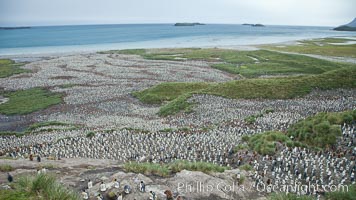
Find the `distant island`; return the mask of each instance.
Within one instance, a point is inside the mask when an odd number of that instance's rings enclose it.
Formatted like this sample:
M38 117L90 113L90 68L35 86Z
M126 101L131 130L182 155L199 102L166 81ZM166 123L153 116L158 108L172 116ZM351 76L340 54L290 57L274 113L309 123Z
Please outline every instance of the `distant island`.
M0 27L0 30L8 30L21 29L29 29L32 27Z
M260 24L253 24L245 23L241 25L256 27L263 27L266 25Z
M173 25L176 26L191 26L202 25L206 25L202 23L177 23Z
M333 29L333 30L340 31L356 31L356 17L353 21L345 25L340 26Z

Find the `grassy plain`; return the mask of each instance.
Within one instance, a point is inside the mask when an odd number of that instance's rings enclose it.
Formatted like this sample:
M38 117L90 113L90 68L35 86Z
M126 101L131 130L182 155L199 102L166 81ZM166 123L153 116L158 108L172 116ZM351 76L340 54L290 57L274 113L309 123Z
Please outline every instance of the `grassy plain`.
M50 106L58 104L62 102L62 94L54 93L42 88L32 88L25 90L20 90L8 92L4 92L0 93L1 95L6 97L10 99L6 102L0 105L0 113L7 115L21 115L30 113L44 109Z
M172 115L182 110L189 110L190 104L185 101L194 94L210 94L235 99L243 98L248 99L264 98L267 99L285 99L299 97L306 95L316 88L325 90L339 88L356 88L356 67L348 67L330 71L317 75L308 75L288 77L266 78L258 78L239 80L220 83L162 83L151 88L141 91L133 93L138 99L145 103L163 103L167 101L160 109L159 114L162 116Z
M313 58L305 56L287 54L264 50L250 51L241 51L222 49L201 49L197 48L195 49L171 49L151 50L137 49L113 51L109 51L105 53L133 54L141 56L146 59L157 60L172 60L176 61L183 60L202 60L210 62L211 67L234 74L239 74L245 77L250 78L257 77L263 75L280 75L303 74L318 74L346 66L343 64L337 63Z
M349 57L356 58L356 45L354 42L356 42L356 37L355 39L333 38L322 38L324 39L319 39L307 40L299 41L299 44L293 45L278 45L280 46L272 45L266 45L262 46L262 48L287 52L291 52L307 54L312 54L328 56ZM353 42L352 44L347 44L347 42Z
M30 70L28 70L20 68L22 65L23 67L23 63L16 63L12 60L6 59L0 59L0 78L4 78L9 77L15 74L25 73L26 72L30 72Z

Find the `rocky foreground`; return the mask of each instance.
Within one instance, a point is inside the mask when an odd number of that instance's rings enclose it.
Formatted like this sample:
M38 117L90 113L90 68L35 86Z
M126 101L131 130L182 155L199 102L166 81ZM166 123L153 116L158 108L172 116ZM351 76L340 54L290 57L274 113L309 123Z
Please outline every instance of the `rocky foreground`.
M242 176L248 176L250 173L239 170L240 169L228 170L222 173L215 173L207 174L200 172L188 171L184 170L167 178L162 178L155 176L149 176L141 174L128 173L123 170L118 163L111 160L85 159L63 159L59 161L48 160L44 160L40 163L33 161L18 159L20 160L3 160L17 169L11 173L16 178L24 174L36 174L39 167L47 167L47 173L52 173L56 174L60 182L63 183L80 191L87 186L87 181L92 180L94 186L88 191L93 200L99 193L102 180L108 188L106 194L113 190L115 193L122 192L125 185L130 185L132 188L132 192L124 197L124 199L132 200L137 199L149 199L149 191L154 191L159 199L166 199L165 190L171 190L177 197L178 195L187 199L207 199L211 200L228 199L264 199L264 192L258 193L253 189L253 183L247 179L241 185L236 178L236 174L240 172ZM146 193L140 192L138 188L140 181L144 181L146 185ZM1 185L6 185L6 173L0 175ZM120 182L120 188L116 188L112 185L115 178Z

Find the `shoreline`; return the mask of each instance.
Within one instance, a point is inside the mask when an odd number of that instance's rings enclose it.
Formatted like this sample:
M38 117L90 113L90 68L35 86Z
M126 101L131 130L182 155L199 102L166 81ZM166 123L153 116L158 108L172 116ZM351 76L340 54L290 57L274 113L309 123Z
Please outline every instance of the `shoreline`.
M35 61L30 58L56 57L72 55L96 53L102 51L116 50L135 49L162 49L199 48L208 48L231 49L245 51L251 51L260 49L259 46L268 45L296 45L301 40L308 40L328 38L334 38L355 39L356 37L336 35L337 36L315 37L309 37L294 38L296 39L282 41L256 42L249 44L235 44L218 41L217 42L222 44L203 45L203 43L199 44L201 42L192 42L197 44L192 45L188 45L187 41L178 41L174 44L170 43L170 39L158 40L130 43L112 43L102 44L80 45L57 46L35 47L16 48L0 49L0 59L3 58L15 59L28 58L32 61ZM6 49L10 51L10 53L5 53Z
M113 49L109 49L87 50L83 50L64 52L53 52L45 53L41 52L35 53L27 53L17 54L1 55L0 53L0 59L11 59L16 61L17 62L30 62L42 60L55 58L65 56L78 55L95 54L101 51L119 50L134 49L136 48L124 48L120 49L116 48L111 48ZM258 46L263 44L258 44L260 45L239 45L217 46L210 46L188 47L165 47L159 48L161 47L153 48L141 48L144 49L171 49L192 48L198 48L207 49L211 48L228 49L247 51L259 50Z
M45 52L16 54L2 55L0 53L0 59L10 59L16 62L33 62L37 61L53 59L66 56L74 56L83 55L96 54L101 51L120 50L133 49L137 49L135 48L114 48L102 49L98 49L84 50L76 50L65 52L51 52L43 53ZM271 43L260 44L242 45L228 45L206 46L179 47L164 47L144 48L136 48L138 49L154 50L165 49L176 49L191 48L214 49L214 48L221 49L229 49L239 51L253 51L262 49L264 48L260 48L265 45L282 46L289 46L298 45L300 40L291 40L287 41ZM356 63L356 58L342 57L329 56L313 54L304 54L292 52L277 51L277 52L299 55L303 55L316 58L338 62ZM351 40L356 38L356 37L336 36L332 38L352 39ZM309 38L304 40L309 40L329 38L330 37L324 37L320 38ZM344 45L349 45L348 43Z
M29 62L54 58L63 56L78 55L89 54L93 54L97 53L101 51L120 50L133 49L147 49L145 50L154 49L172 49L193 48L197 48L208 49L212 48L225 49L229 49L241 51L250 51L259 50L260 46L267 45L293 45L297 44L299 40L291 40L287 41L282 41L284 42L258 44L242 45L217 45L195 46L170 47L136 48L112 48L102 49L98 48L98 49L79 50L74 50L66 52L60 52L62 51L54 52L46 52L48 53L40 52L29 53L9 54L0 54L0 59L12 59L16 61ZM315 38L309 38L312 39L317 39Z

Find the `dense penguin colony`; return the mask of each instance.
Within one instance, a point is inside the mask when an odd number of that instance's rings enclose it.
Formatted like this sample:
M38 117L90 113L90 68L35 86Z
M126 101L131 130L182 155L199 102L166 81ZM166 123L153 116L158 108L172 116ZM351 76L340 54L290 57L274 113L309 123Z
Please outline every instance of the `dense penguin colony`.
M233 80L232 75L210 68L206 62L194 61L177 62L173 61L149 61L135 56L119 55L91 54L84 55L67 56L30 63L24 66L36 72L26 75L18 75L0 80L0 85L6 90L15 90L36 87L46 87L53 91L65 93L64 103L40 112L28 115L35 121L58 121L79 124L83 127L73 130L56 130L26 135L21 137L5 136L0 137L0 154L9 156L27 158L32 154L56 159L65 158L88 158L143 162L166 163L179 159L193 161L204 161L234 167L249 164L255 169L250 174L257 188L259 184L272 185L309 183L330 185L337 184L349 184L355 182L356 132L356 124L345 124L341 126L342 136L338 141L337 147L321 151L313 151L308 149L279 146L275 156L261 156L250 150L235 152L233 148L242 143L242 137L273 130L286 131L289 126L300 120L319 112L335 112L356 109L356 90L315 91L304 97L285 100L238 100L208 95L194 95L187 101L195 103L191 113L180 113L174 116L162 117L157 116L159 105L146 105L133 98L130 93L148 88L162 82L182 81L187 82L209 81L213 82ZM256 115L256 122L248 123L244 120L251 115ZM303 194L305 191L290 191ZM95 133L88 138L90 132ZM7 116L0 116L2 120Z

